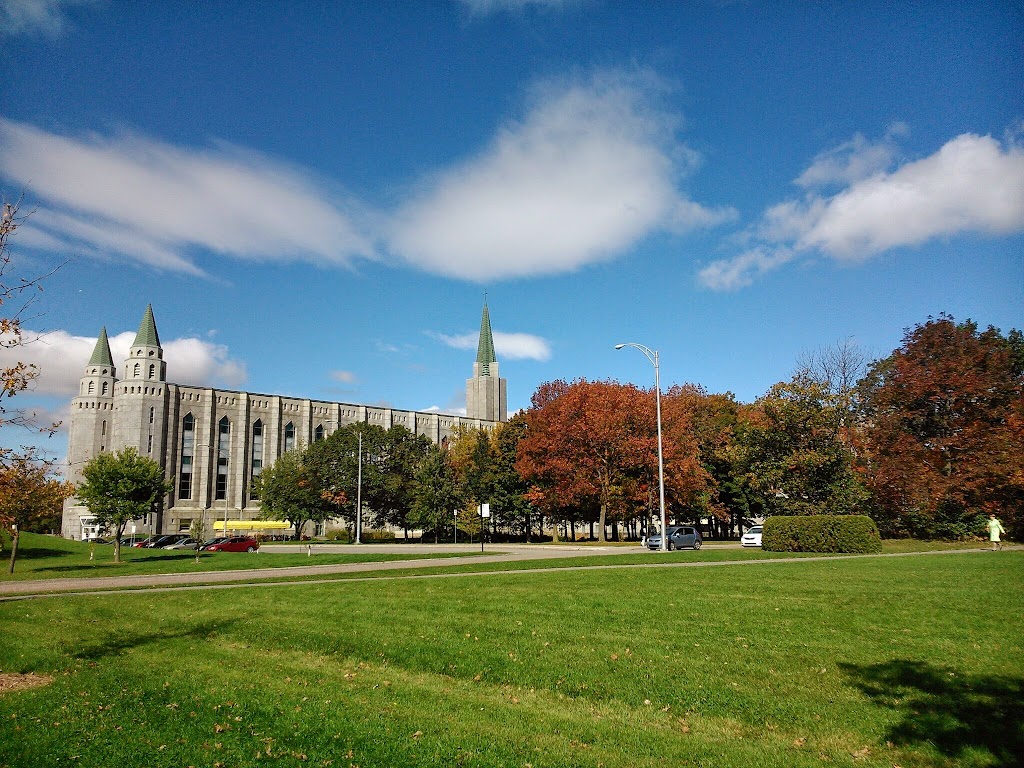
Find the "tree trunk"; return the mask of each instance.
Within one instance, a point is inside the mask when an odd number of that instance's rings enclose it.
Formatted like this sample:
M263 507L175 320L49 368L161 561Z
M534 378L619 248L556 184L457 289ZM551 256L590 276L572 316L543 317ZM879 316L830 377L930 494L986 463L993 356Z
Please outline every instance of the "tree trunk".
M600 516L598 530L598 541L602 543L607 543L606 531L607 505L603 500L600 507Z
M11 552L8 573L14 574L16 557L20 538L20 532L16 527L12 539Z

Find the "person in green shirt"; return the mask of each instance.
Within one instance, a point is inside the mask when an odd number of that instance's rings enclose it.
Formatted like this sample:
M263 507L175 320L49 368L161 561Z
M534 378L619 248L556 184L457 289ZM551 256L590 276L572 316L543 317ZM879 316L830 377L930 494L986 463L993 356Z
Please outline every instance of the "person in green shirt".
M993 552L1002 548L1002 543L999 535L1005 533L1000 521L996 518L995 514L991 514L987 524L989 533L989 539L992 545Z

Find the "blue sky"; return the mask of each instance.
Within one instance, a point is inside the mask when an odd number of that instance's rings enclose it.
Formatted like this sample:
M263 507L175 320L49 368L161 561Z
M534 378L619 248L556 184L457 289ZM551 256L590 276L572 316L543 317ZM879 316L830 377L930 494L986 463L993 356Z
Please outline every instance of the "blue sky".
M460 411L486 292L511 410L526 406L538 383L557 378L611 378L651 386L654 371L636 350L612 351L615 342L640 342L661 352L663 386L692 381L750 402L791 373L799 355L849 338L877 357L897 347L904 329L941 312L1006 329L1024 326L1024 16L1021 3L812 3L465 0L395 3L143 3L42 0L0 0L0 190L35 212L11 243L18 275L41 275L63 261L25 325L39 340L18 353L43 369L34 394L9 402L62 418L101 325L106 326L119 364L149 302L153 305L172 381L413 409ZM4 444L27 439L4 428ZM63 455L60 435L47 448Z

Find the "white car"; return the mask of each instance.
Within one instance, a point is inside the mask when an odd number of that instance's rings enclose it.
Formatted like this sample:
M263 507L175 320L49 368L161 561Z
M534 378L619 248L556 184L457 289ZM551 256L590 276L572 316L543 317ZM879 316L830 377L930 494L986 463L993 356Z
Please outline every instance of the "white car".
M762 532L763 526L757 525L750 528L741 538L741 544L745 547L762 547Z

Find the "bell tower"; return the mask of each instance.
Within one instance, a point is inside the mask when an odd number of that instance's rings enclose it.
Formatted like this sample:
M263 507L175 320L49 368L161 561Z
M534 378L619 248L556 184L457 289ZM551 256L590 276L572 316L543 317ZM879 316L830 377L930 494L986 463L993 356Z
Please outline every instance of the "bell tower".
M467 418L496 422L503 422L507 420L507 381L499 377L499 365L496 358L487 303L485 299L482 315L477 355L473 368L473 377L467 380L466 393Z

